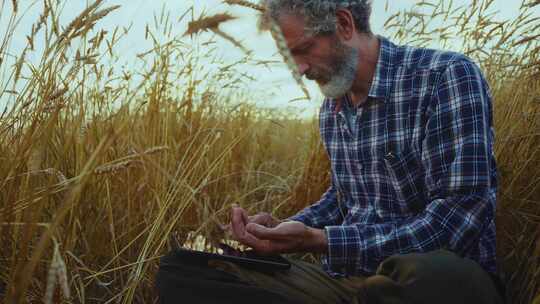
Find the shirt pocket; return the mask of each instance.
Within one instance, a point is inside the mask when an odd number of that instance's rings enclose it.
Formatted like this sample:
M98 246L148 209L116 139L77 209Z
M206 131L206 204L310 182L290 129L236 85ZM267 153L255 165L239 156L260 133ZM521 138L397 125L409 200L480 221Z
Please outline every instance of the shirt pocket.
M400 204L405 204L410 211L414 213L418 213L422 211L427 204L423 187L424 175L424 171L420 159L420 153L413 150L404 150L400 151L390 151L383 157L383 161L387 169L388 175L396 195L396 199L399 200Z
M383 153L375 154L364 154L360 162L362 169L358 177L359 182L362 186L362 192L358 194L362 197L359 200L362 213L366 222L372 223L397 220L406 216L410 213L407 206L399 202L385 162Z

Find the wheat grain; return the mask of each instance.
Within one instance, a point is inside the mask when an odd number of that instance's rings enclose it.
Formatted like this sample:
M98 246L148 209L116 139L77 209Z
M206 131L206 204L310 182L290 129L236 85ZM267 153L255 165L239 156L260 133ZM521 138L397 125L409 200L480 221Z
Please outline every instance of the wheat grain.
M524 6L531 8L536 7L534 6L540 5L540 0L531 0L530 3L524 4Z
M56 177L59 183L66 183L69 181L68 180L65 176L60 170L53 168L46 168L48 169L38 170L34 170L22 173L15 176L8 176L5 180L5 181L9 181L14 180L14 179L19 177L37 175L44 174L51 175ZM38 160L29 161L28 163L28 167L36 167L41 161L41 155L40 155ZM34 162L36 164L31 164Z
M17 0L12 0L12 6L13 14L17 14L18 9L18 5Z
M58 242L53 238L54 243L54 247L53 254L49 268L47 279L46 291L44 297L44 303L49 304L53 303L53 298L57 283L57 281L60 286L63 294L65 298L69 300L71 297L70 289L68 284L67 273L67 269L64 261L60 253L59 246Z
M197 20L189 22L187 30L184 35L192 35L202 31L206 31L212 29L216 29L220 24L236 19L236 17L226 13L221 14L217 14L209 17L201 17Z
M80 36L86 35L95 26L96 22L103 18L111 12L119 8L121 6L117 5L116 6L112 6L108 8L103 9L90 14L84 18L81 22L80 26L78 28L74 28L74 32L69 37L69 39L73 39Z
M92 4L90 5L77 16L66 28L59 36L59 41L63 41L69 36L72 31L76 31L76 30L84 25L85 18L103 2L103 0L97 0Z
M248 1L238 0L224 0L223 2L230 5L236 5L245 7L253 9L258 11L263 12L265 11L265 8L262 6Z
M159 153L161 152L170 150L171 149L167 146L158 146L147 149L142 153L148 155L152 154Z
M66 87L61 89L60 89L54 92L46 98L46 101L53 101L59 98L65 94L68 90L68 88Z
M70 289L68 283L67 268L65 263L59 250L55 248L55 255L57 256L56 259L58 267L57 268L58 282L60 286L64 296L64 298L69 300L71 298L71 294Z
M57 271L58 266L56 260L57 256L58 255L54 254L53 255L49 268L47 276L47 281L44 298L43 302L46 304L51 304L53 299L54 292L56 287L57 273L58 269Z
M96 168L93 172L93 173L97 175L108 174L113 174L117 173L121 170L124 170L133 165L143 163L139 160L129 159L130 160L123 161L116 163L107 165L103 165Z
M518 46L518 45L527 43L527 42L535 40L539 38L540 38L540 34L537 34L537 35L526 37L518 41L513 44L512 43L512 47Z

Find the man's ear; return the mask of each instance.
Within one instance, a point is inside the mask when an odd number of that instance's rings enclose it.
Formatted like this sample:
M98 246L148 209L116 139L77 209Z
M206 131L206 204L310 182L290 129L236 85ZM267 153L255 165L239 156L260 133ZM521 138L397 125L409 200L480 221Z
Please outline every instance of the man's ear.
M338 9L336 12L336 33L339 37L345 41L351 40L356 31L356 27L354 22L354 18L349 10L345 9Z

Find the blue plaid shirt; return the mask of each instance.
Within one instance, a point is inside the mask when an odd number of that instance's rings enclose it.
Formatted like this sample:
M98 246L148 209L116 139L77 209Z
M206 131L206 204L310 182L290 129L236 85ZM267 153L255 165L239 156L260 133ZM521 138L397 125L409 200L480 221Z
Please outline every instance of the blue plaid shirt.
M375 272L380 262L391 255L430 251L443 248L476 261L488 272L496 273L496 238L494 216L496 206L497 172L493 148L494 136L491 98L488 86L480 70L469 58L457 53L395 45L383 37L379 37L381 44L378 62L366 102L355 108L350 127L346 121L342 100L325 99L320 110L320 133L331 163L332 184L320 200L289 219L300 221L311 227L325 229L328 239L328 252L322 257L325 270L332 275L371 275Z

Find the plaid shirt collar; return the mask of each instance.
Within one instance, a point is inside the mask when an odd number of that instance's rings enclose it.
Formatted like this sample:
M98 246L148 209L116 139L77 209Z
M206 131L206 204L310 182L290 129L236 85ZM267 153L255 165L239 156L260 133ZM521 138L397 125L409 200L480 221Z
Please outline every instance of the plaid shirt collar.
M384 37L378 35L377 37L380 43L379 54L374 74L368 94L368 97L379 101L384 102L391 90L393 78L393 67L396 60L396 52L394 51L395 45ZM342 98L334 101L335 104L334 113L338 113L342 111Z
M368 96L374 98L384 101L391 90L393 79L393 68L396 58L395 45L387 39L381 36L377 36L380 42L379 55L375 71L369 91Z

